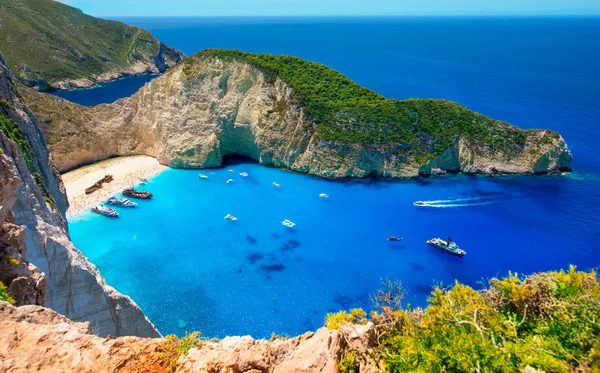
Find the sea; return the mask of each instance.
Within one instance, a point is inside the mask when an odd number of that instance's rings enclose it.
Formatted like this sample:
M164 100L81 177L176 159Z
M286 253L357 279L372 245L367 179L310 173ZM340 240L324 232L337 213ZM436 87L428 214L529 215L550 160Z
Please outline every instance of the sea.
M321 327L326 313L358 307L372 309L371 298L386 277L400 280L407 291L405 306L424 307L433 286L452 286L456 280L480 289L491 277L565 269L572 265L586 271L600 266L600 151L600 17L456 18L447 17L345 18L311 18L123 18L118 20L145 28L162 41L190 55L205 48L230 48L252 52L294 55L325 64L386 97L401 99L413 97L450 99L486 115L525 128L549 128L561 133L573 153L573 172L566 176L492 177L455 176L407 181L371 180L332 181L262 166L244 158L227 158L223 168L208 170L168 170L150 180L143 188L156 196L132 209L120 209L120 219L110 219L84 212L71 218L68 225L74 244L96 265L109 284L133 299L163 335L197 330L207 337L247 334L266 339L273 333L295 335ZM131 94L153 77L131 77L91 89L57 93L84 106L107 103ZM424 243L432 237L452 237L468 254L462 259L438 251ZM292 229L281 224L285 218L297 224ZM388 236L404 237L400 242L387 241ZM414 206L416 200L427 202L424 206ZM224 220L227 213L238 220Z

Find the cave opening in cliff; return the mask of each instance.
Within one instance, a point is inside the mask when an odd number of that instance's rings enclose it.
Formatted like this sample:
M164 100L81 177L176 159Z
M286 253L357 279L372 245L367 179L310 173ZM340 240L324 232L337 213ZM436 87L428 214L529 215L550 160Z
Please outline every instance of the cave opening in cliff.
M258 163L258 161L247 156L239 154L231 153L233 154L228 154L222 157L221 167L228 167L237 165L241 164L254 163Z

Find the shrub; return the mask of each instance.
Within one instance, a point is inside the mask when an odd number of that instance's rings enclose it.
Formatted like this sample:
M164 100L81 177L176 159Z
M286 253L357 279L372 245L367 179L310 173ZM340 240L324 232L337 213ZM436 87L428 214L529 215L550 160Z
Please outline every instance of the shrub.
M200 337L200 332L194 332L190 334L186 332L185 337L179 338L173 334L167 336L162 344L161 360L161 364L166 367L172 369L170 370L175 373L176 363L180 355L187 355L187 354L191 348L201 348L203 343Z
M15 300L8 294L6 286L0 281L0 300L8 302L12 304L15 304Z
M355 354L352 352L345 352L341 357L337 365L338 369L340 373L354 373L358 371L359 364L358 363Z

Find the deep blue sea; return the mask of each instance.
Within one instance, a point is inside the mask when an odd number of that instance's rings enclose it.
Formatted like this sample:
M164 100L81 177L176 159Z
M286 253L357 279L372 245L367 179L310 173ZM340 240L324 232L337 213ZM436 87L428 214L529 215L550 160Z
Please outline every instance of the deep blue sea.
M405 282L411 305L424 305L432 284L452 284L455 279L477 287L482 280L514 270L520 273L564 268L573 263L584 269L600 266L600 157L597 149L600 139L600 18L201 18L129 18L120 20L148 29L162 41L190 54L207 47L242 49L246 51L296 55L325 64L389 98L430 97L452 99L476 111L527 128L548 128L560 131L574 153L574 173L565 177L455 177L401 182L340 182L328 181L237 160L223 169L212 170L208 180L198 179L198 171L168 169L145 186L157 196L132 210L122 210L118 221L85 213L70 220L70 229L74 243L96 264L110 285L133 298L163 334L200 330L207 336L245 334L266 338L273 332L293 335L322 326L325 313L358 306L370 308L369 295L375 292L382 277L391 276ZM110 102L133 91L143 83L134 78L81 92L69 98L84 104ZM446 255L426 246L425 239L450 236L468 252L464 260ZM436 201L429 208L412 206L415 200ZM395 244L386 240L389 235L403 236L405 241ZM280 225L286 217L297 224L293 230ZM229 212L240 219L234 222L222 219ZM329 199L318 198L319 192L331 195ZM245 179L237 174L244 171L251 175ZM275 180L282 188L272 187Z

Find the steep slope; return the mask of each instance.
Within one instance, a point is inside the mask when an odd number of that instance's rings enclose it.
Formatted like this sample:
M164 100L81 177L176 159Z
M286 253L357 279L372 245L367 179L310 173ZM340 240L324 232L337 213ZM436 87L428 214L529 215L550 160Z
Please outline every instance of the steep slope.
M148 83L133 96L110 105L84 108L60 99L32 92L26 93L34 111L43 122L43 129L60 171L116 155L146 154L157 157L160 162L175 167L214 167L220 165L223 157L232 154L244 155L265 164L330 178L379 176L401 178L460 172L476 174L536 174L569 170L572 156L562 137L556 132L545 130L522 130L503 122L493 120L450 101L413 99L404 101L390 100L355 84L346 77L322 65L287 56L257 55L234 51L206 50L180 63L164 75Z
M64 89L93 86L97 82L111 80L126 75L162 72L179 61L184 57L183 53L161 43L147 31L118 22L99 19L83 14L81 10L69 6L55 0L0 0L0 48L13 72L25 85L38 87L42 90L51 88Z
M37 121L17 91L16 82L0 54L0 203L0 227L0 280L8 286L8 292L18 304L33 304L44 305L76 321L90 321L97 334L155 336L160 335L133 301L107 285L98 271L70 241L65 216L68 205L64 187L41 132Z

